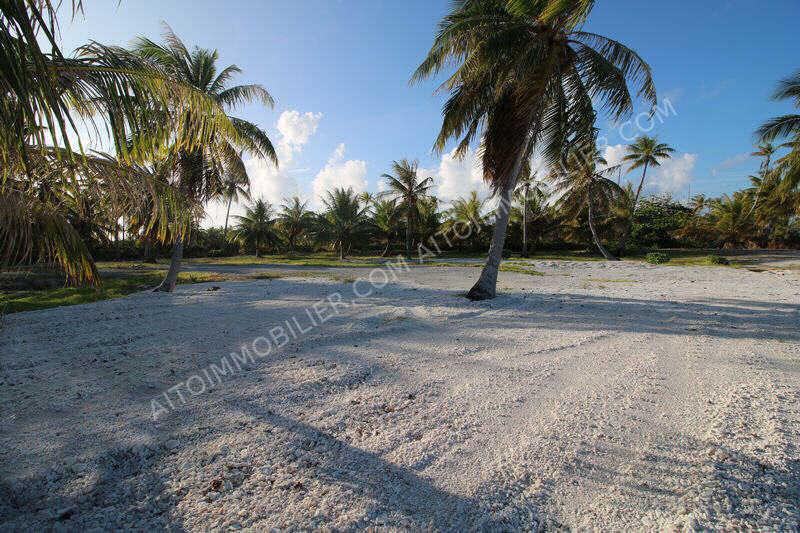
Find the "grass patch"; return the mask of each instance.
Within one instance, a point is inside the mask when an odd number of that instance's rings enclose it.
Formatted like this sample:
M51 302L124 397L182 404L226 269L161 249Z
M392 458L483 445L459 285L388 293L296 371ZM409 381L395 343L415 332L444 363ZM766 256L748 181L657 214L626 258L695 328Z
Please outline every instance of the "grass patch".
M54 307L87 303L104 300L118 298L133 293L154 288L164 277L167 271L152 270L141 273L118 273L104 278L102 286L98 288L86 287L63 287L43 289L24 289L3 291L0 295L0 312L10 313L43 309ZM188 284L221 281L225 281L232 278L221 273L209 272L180 272L178 278L178 284Z
M346 267L365 268L382 266L382 262L390 258L381 258L376 256L354 257L341 260L332 255L324 254L283 255L279 254L260 257L250 255L215 258L194 258L185 260L187 265L197 264L220 265L285 265L319 267Z
M544 276L545 274L541 272L523 266L519 264L505 262L501 264L499 270L506 272L512 272L530 275L533 276Z

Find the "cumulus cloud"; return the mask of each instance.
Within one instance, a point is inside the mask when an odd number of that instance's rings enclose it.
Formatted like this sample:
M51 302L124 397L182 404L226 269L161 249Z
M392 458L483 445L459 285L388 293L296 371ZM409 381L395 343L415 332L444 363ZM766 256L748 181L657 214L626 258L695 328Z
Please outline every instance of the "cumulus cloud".
M622 163L623 159L627 152L627 146L623 144L618 144L616 145L610 145L606 147L603 153L603 157L607 162L608 166L611 167Z
M307 143L310 138L316 131L319 123L322 117L322 113L314 113L310 112L302 113L296 110L287 110L282 113L277 122L277 128L281 136L281 142L298 151Z
M693 179L693 172L698 157L697 154L683 153L663 162L656 172L653 178L648 177L649 186L660 193L668 193L675 194L684 191Z
M485 198L491 194L490 188L485 184L482 175L482 165L477 153L473 150L469 150L462 159L456 158L454 151L444 154L437 169L420 169L420 177L434 176L435 193L444 203L449 203L458 198L468 196L473 190L478 192L479 197Z
M254 158L246 159L245 164L251 184L250 190L252 199L262 198L275 205L281 204L285 198L300 194L298 183L291 175L298 171L291 167L295 154L299 153L315 132L322 117L321 113L301 112L294 110L287 110L280 115L276 124L278 138L275 147L279 162L279 168L270 161ZM227 203L216 201L206 205L206 215L203 221L205 227L224 225ZM234 223L234 216L245 213L245 205L237 202L231 206L231 218L229 225Z
M316 176L312 184L312 206L319 209L322 205L322 199L327 192L335 188L351 188L356 192L363 192L367 189L366 172L366 162L362 160L345 160L345 143L340 143L325 165Z

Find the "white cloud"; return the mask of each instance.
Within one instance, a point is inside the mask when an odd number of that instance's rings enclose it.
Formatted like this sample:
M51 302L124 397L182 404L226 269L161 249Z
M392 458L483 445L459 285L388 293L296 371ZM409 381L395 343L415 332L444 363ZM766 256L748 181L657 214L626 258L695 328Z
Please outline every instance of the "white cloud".
M749 153L745 152L733 156L723 161L718 165L711 169L711 175L716 176L722 171L732 169L740 166L749 160L751 157Z
M603 157L607 162L608 167L612 167L621 164L623 161L623 159L627 152L627 145L621 144L615 145L610 145L606 147L603 153Z
M660 193L670 193L674 194L683 191L690 184L693 179L692 175L698 156L695 154L686 153L664 161L652 178L648 177L649 186Z
M279 162L279 168L270 161L254 158L246 159L245 164L250 180L251 197L255 199L262 198L276 206L283 203L283 199L300 194L297 182L290 174L295 174L300 170L291 167L295 154L301 152L303 147L315 132L322 117L322 113L301 113L295 110L286 110L279 116L276 126L279 136L275 146ZM203 221L203 227L224 225L227 203L214 201L206 205L206 215ZM235 202L231 207L229 225L234 224L235 216L245 213L245 204Z
M337 188L351 188L356 192L362 192L367 189L366 172L366 162L362 160L344 160L345 144L340 143L325 165L316 176L312 184L312 206L319 209L322 205L322 199L327 191Z
M287 110L282 113L277 122L277 128L282 137L282 142L298 151L307 143L309 139L316 131L319 123L322 117L322 113L317 113L307 112L302 114L296 110Z
M483 198L488 197L491 192L483 179L482 165L480 159L474 150L470 149L461 160L455 157L454 151L444 154L440 162L438 170L432 170L420 169L420 177L434 176L436 194L442 202L449 203L460 197L467 197L473 190L478 192L479 196Z

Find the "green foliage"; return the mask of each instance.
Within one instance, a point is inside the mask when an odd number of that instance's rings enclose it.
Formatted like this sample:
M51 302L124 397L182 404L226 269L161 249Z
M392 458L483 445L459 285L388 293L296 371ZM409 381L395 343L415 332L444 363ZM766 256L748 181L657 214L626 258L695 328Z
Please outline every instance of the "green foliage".
M706 261L710 264L715 265L730 265L730 261L726 258L722 256L714 254L716 255L710 255L706 257Z
M646 254L645 259L646 262L652 264L662 264L666 263L670 261L670 257L668 254L657 252L654 252Z
M642 247L659 247L663 248L676 247L681 245L680 241L674 235L686 222L692 211L688 207L676 202L670 196L657 196L642 200L637 207L634 214L632 236L635 245Z
M274 213L271 205L262 199L258 199L247 209L245 215L236 217L238 222L234 234L234 239L248 249L254 251L258 258L265 249L275 249L279 239L276 230Z

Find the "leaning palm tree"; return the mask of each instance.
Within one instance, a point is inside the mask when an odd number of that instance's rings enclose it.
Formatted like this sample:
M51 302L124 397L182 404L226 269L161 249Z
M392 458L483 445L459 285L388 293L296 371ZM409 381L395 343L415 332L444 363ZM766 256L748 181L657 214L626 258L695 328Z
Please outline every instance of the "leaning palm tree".
M507 229L512 194L524 161L535 150L552 163L558 159L566 140L577 132L586 132L595 119L594 101L615 120L628 114L633 110L633 97L629 91L628 81L637 87L638 94L655 106L656 96L649 66L633 51L613 40L577 28L586 20L594 0L463 0L454 4L452 11L440 22L438 34L428 55L412 77L412 82L427 78L455 65L457 70L440 86L451 94L443 109L443 124L435 144L436 150L442 152L450 139L460 139L455 154L463 156L480 133L482 140L483 175L499 198L492 241L486 263L477 282L467 294L472 300L495 297L497 276Z
M630 208L631 217L621 236L618 254L624 254L628 239L633 226L633 218L647 175L648 167L659 167L663 160L669 159L674 152L673 148L666 144L658 142L657 138L646 136L641 136L632 144L627 147L627 153L623 158L623 162L629 163L628 172L642 168L642 174L636 191L632 198L632 204Z
M278 218L278 224L281 231L285 238L290 253L294 252L298 240L311 229L314 219L314 213L307 208L308 202L302 202L299 197L295 196L288 202L281 206L281 211Z
M233 131L219 104L150 63L124 49L93 43L79 48L75 57L63 56L56 41L59 2L10 0L0 3L0 189L0 255L4 261L55 260L67 274L69 282L99 284L94 263L79 236L69 226L65 198L70 197L80 206L80 195L104 193L106 200L116 199L115 214L130 216L141 198L149 198L156 209L165 203L154 195L167 190L135 165L161 149L168 138L176 148L191 149L209 142L218 132ZM80 131L108 132L116 148L117 161L104 155L85 154L80 141ZM73 13L82 8L80 0L72 0ZM98 169L105 169L103 177L97 174Z
M254 249L256 257L260 257L263 249L267 246L275 246L278 240L277 234L275 230L275 219L272 207L269 203L260 198L247 208L245 214L241 216L236 216L237 222L234 238L245 247Z
M368 228L367 219L368 206L362 206L358 196L351 188L337 188L328 192L323 200L325 210L319 217L319 238L333 243L334 247L338 251L340 261L345 258L352 246L353 242L365 236Z
M418 175L418 161L410 161L406 159L392 162L392 174L383 174L381 177L387 180L391 194L399 201L399 208L403 214L406 226L405 252L407 256L411 257L412 239L416 231L416 227L419 217L419 200L427 194L434 181L429 177L419 180Z
M588 225L595 245L606 260L618 260L603 245L596 229L596 218L598 210L609 211L617 199L624 194L623 190L612 178L619 166L609 166L594 144L588 144L581 144L570 148L561 165L554 173L555 191L559 198L559 206L576 218L586 208L588 216Z
M194 149L183 149L179 151L179 169L175 176L178 187L186 196L189 202L201 205L210 199L223 188L222 183L224 175L246 176L242 155L245 150L258 157L271 160L276 166L278 162L274 148L266 133L254 124L243 119L226 115L233 127L232 132L219 131L212 141ZM230 79L242 70L234 64L218 71L216 63L218 52L195 47L192 51L166 26L164 34L165 44L159 44L145 37L138 38L134 43L133 52L207 97L227 111L244 104L255 101L272 108L274 100L262 85L241 85L229 86ZM155 290L169 292L174 290L183 254L184 235L176 234L169 270L164 280Z

